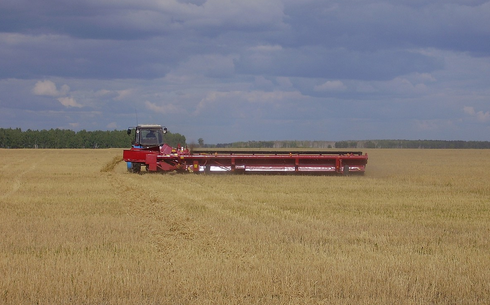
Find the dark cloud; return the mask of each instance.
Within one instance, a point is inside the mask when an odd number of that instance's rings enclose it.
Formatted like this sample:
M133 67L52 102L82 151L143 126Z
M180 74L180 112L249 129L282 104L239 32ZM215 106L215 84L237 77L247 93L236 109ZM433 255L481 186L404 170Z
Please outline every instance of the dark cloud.
M485 52L489 54L490 50L487 37L490 33L490 3L486 1L424 1L424 3L415 1L351 1L311 1L306 4L302 3L293 3L286 8L287 20L291 27L291 35L284 37L282 45L321 45L332 48L340 47L359 51L398 48L422 48L433 47L453 50L475 52Z
M163 41L150 43L143 41L130 42L124 41L74 40L66 36L49 35L35 36L25 36L12 34L10 38L11 43L0 43L0 62L3 68L0 72L0 78L36 78L50 76L90 78L140 78L144 79L164 76L170 68L174 67L181 56L176 49L170 46Z
M311 48L307 47L296 49L285 49L266 51L252 51L245 53L236 63L238 73L251 74L298 77L356 79L387 80L397 76L415 72L422 73L430 72L443 68L443 61L439 58L425 55L415 52L399 50L386 50L374 52L362 52L339 49Z
M203 137L207 143L259 139L289 139L428 138L448 139L456 136L468 139L487 139L490 128L490 17L490 2L481 0L365 0L308 0L233 1L223 0L122 0L118 1L98 0L5 0L0 3L0 127L99 129L125 127L134 123L136 113L140 122L162 123L191 138Z
M3 11L1 30L26 34L22 45L7 45L2 52L5 68L0 77L34 77L49 75L57 76L111 78L161 78L172 68L196 54L239 54L236 64L238 73L283 76L366 79L387 79L413 72L430 72L442 68L442 60L433 56L424 55L413 50L432 47L473 52L482 56L490 51L490 22L487 17L490 13L490 4L473 1L474 6L465 6L455 3L409 6L405 3L365 1L361 6L357 1L328 2L314 1L299 5L293 2L282 5L264 5L264 12L254 15L238 14L239 7L253 13L259 8L245 5L235 8L218 1L193 3L189 1L159 6L158 2L147 1L138 6L130 2L112 3L85 1L69 4L62 1L47 1L15 4L9 1ZM266 44L283 46L281 50L264 54L249 49ZM210 10L215 7L223 9L228 15ZM241 40L235 38L240 34Z

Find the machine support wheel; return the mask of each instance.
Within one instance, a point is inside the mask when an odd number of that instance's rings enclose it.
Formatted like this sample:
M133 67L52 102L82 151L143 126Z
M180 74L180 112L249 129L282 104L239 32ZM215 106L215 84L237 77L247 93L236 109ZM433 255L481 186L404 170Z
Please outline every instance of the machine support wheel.
M348 165L344 165L343 168L343 174L344 176L348 176L349 174L349 167Z

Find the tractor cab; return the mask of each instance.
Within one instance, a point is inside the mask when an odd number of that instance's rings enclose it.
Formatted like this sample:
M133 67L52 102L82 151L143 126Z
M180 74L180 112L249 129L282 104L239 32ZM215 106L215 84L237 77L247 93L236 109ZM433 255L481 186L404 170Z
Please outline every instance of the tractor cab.
M139 125L133 128L128 128L127 133L129 136L132 132L132 130L135 130L134 138L132 142L132 146L136 148L145 148L158 147L163 145L164 141L163 137L167 132L167 128L160 125Z

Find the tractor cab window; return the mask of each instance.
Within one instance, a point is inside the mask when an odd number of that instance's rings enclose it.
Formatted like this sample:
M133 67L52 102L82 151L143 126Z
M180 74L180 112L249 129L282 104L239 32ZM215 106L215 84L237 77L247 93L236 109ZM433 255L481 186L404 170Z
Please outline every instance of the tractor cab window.
M158 146L163 145L163 131L160 129L141 129L140 132L140 144L144 146Z

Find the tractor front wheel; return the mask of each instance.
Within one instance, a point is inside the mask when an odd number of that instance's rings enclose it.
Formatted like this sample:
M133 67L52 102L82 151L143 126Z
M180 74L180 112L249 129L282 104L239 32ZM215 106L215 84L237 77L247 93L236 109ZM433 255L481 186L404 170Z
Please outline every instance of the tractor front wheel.
M141 164L137 163L127 162L127 168L128 172L135 173L140 173L141 169Z

